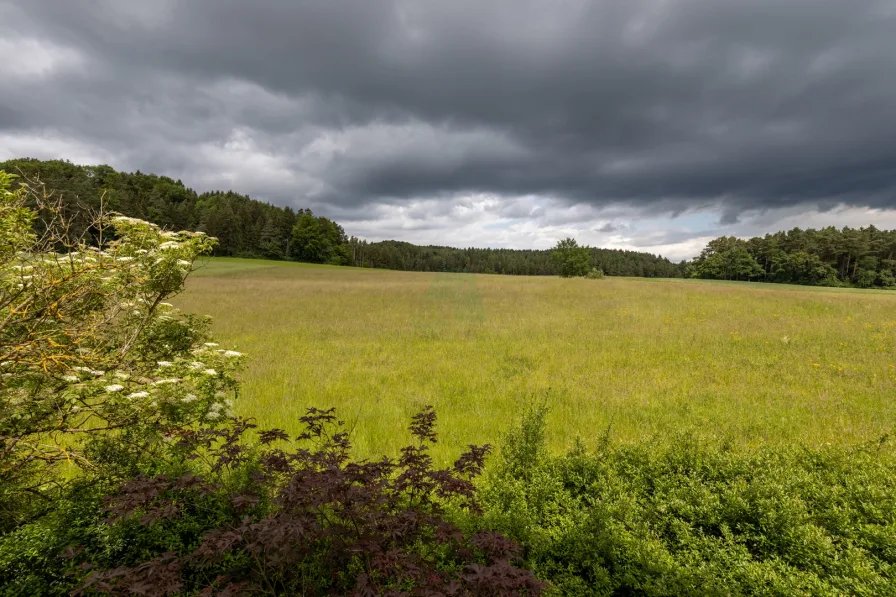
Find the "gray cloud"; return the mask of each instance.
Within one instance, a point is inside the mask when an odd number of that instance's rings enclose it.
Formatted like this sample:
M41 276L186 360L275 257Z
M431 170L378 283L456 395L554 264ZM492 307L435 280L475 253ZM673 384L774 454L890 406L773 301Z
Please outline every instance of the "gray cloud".
M611 222L608 222L594 229L597 232L606 233L610 233L617 232L626 228L622 225L618 225Z
M282 204L294 203L361 220L366 206L418 202L417 220L451 214L458 196L491 195L502 199L489 209L508 220L576 218L576 210L545 212L545 205L586 205L594 212L618 206L655 215L714 210L724 228L750 214L795 206L823 212L838 206L894 208L896 201L896 13L892 0L495 0L488 2L353 1L113 0L0 2L0 107L0 133L10 147L34 148L34 138L53 139L46 147L77 147L77 155L95 155L120 167L164 172L203 188L232 187ZM620 232L607 223L601 233Z

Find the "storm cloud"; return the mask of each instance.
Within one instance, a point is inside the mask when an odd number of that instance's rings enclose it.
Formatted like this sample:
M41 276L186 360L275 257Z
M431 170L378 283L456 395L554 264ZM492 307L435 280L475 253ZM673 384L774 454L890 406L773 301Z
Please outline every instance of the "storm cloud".
M772 229L796 212L823 219L893 221L896 204L896 5L890 0L515 0L432 2L424 0L366 1L114 0L0 2L0 151L4 157L58 157L168 174L200 189L229 187L275 203L310 207L343 220L348 232L424 242L525 246L550 244L559 233L583 231L600 244L657 248L688 257L689 241L720 232L752 232L760 222Z

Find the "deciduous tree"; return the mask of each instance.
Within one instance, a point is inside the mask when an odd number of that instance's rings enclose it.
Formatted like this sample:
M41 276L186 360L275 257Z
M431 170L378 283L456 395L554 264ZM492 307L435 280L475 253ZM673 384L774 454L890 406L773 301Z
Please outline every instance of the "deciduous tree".
M557 268L558 272L561 277L577 277L587 275L591 268L591 248L579 246L576 240L572 238L567 238L558 242L553 249L551 253L551 258Z

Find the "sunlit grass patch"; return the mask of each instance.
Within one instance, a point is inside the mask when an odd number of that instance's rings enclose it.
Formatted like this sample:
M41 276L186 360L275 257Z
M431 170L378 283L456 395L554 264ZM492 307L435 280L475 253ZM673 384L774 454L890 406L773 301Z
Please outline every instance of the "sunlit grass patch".
M334 407L356 427L355 440L362 453L392 452L406 443L405 421L424 404L434 404L440 416L441 443L436 455L450 455L468 443L495 441L528 400L545 395L550 405L549 444L558 449L580 435L589 443L606 430L622 442L687 430L724 437L747 446L774 442L843 443L865 440L888 431L896 420L896 292L849 291L749 283L734 284L609 278L601 280L400 272L215 258L193 278L177 303L186 310L213 315L217 337L249 354L238 410L264 424L295 430L306 406Z

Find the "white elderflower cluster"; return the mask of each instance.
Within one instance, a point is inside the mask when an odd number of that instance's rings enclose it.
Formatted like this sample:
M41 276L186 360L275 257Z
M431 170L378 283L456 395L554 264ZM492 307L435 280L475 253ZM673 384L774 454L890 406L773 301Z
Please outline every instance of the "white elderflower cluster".
M222 412L225 408L223 404L219 402L215 402L210 405L209 410L205 415L206 419L212 420L216 420L222 416Z
M197 256L209 253L215 241L207 236L163 231L158 226L136 218L99 216L97 228L114 227L115 234L87 235L84 242L101 242L102 247L91 247L76 240L68 244L46 243L33 234L29 222L10 221L21 240L0 249L5 260L0 272L0 292L5 290L13 301L5 312L11 316L11 344L25 346L28 352L7 361L0 357L0 380L4 392L0 399L10 412L1 417L19 417L22 441L14 449L23 447L30 437L43 444L43 436L73 427L93 432L90 416L112 428L145 429L149 435L211 413L209 419L223 418L228 409L213 395L216 390L234 382L230 376L239 360L230 360L193 340L196 329L168 300L183 289L183 282ZM30 332L29 318L39 311L64 313L65 317L48 317L36 333ZM80 443L66 441L66 462L82 462ZM34 377L37 381L27 394L17 384L6 383L11 376ZM0 196L5 197L7 181L0 174ZM92 291L89 302L82 300L82 288ZM68 339L64 345L57 343L60 336ZM0 218L5 227L7 220L5 211Z
M116 216L111 219L113 223L120 224L142 225L149 224L142 220L135 218L123 216Z

